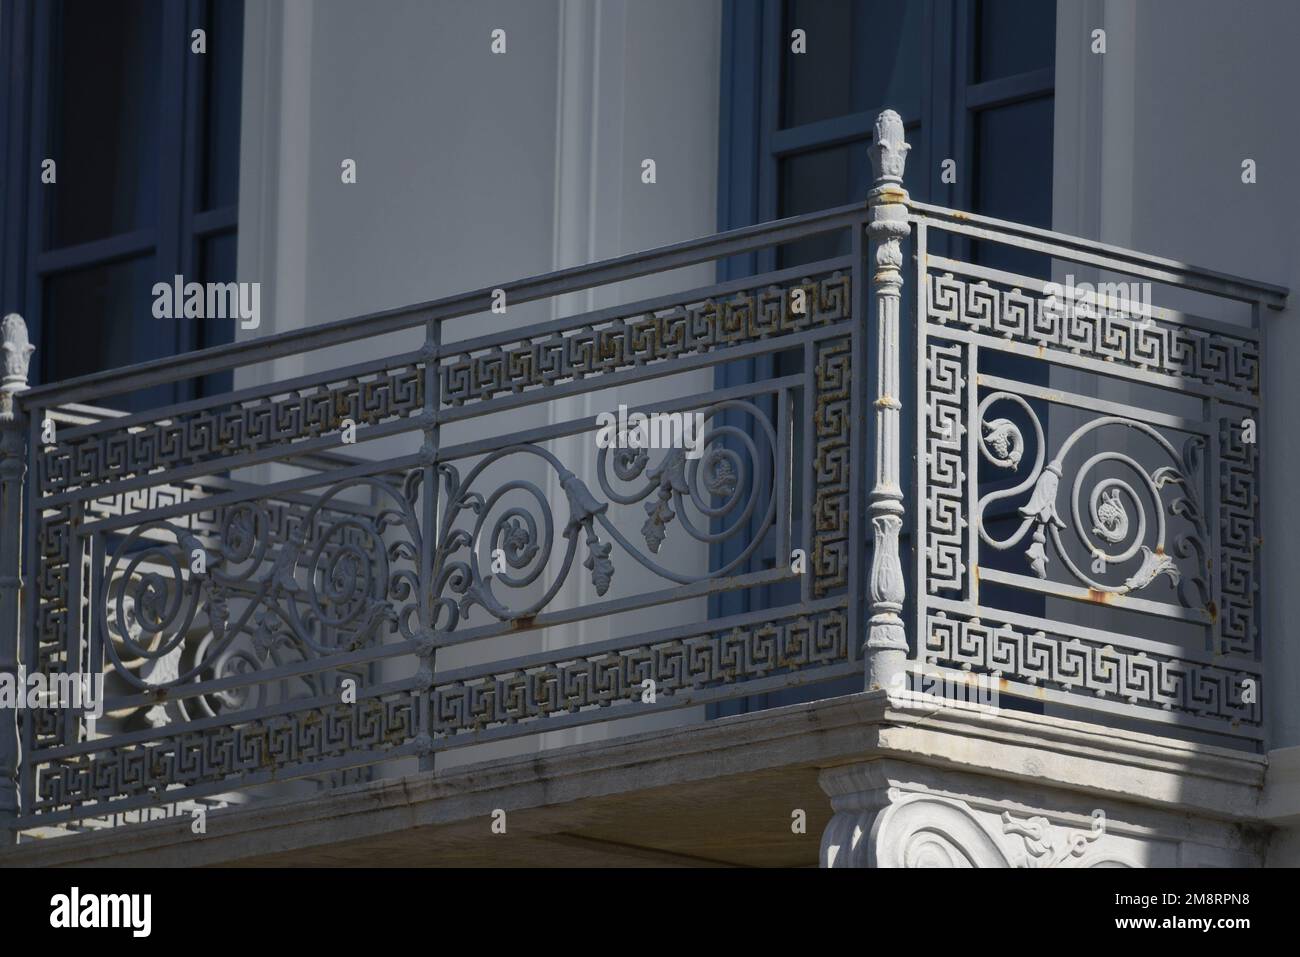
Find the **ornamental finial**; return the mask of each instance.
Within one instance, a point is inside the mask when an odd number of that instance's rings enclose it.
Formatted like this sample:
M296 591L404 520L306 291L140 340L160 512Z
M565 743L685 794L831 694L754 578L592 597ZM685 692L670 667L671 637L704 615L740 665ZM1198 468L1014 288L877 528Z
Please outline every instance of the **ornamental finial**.
M874 130L874 141L869 151L874 170L874 179L877 184L902 182L906 156L911 146L904 141L904 128L900 115L892 110L884 110L876 118Z
M27 386L27 377L30 358L35 348L30 342L25 322L19 314L12 313L5 316L0 323L0 348L3 352L3 378L0 382L3 391L11 393L24 390Z

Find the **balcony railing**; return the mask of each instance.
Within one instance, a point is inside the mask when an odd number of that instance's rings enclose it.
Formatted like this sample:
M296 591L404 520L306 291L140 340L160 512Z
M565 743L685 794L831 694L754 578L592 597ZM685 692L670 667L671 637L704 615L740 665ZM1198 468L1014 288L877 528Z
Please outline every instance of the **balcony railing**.
M1078 239L913 202L902 188L902 126L890 112L876 124L875 187L866 201L361 318L319 325L26 390L29 344L17 317L5 319L0 673L59 686L59 676L104 676L102 715L65 702L18 708L0 726L0 824L12 831L118 821L141 808L239 800L241 793L340 783L367 775L429 769L455 749L805 686L891 687L909 670L987 676L1007 698L1256 746L1263 729L1256 431L1260 414L1260 307L1281 307L1285 290ZM822 235L847 237L845 256L559 317L558 297L694 266ZM698 449L610 447L598 441L604 419L622 404L639 413L699 413L704 428ZM102 410L123 396L232 371L232 391L127 414ZM1091 303L1058 288L1067 268L1108 283ZM383 337L382 356L333 367L338 355ZM314 371L281 378L265 370L285 356ZM1159 295L1116 297L1115 276ZM518 323L532 301L555 310Z

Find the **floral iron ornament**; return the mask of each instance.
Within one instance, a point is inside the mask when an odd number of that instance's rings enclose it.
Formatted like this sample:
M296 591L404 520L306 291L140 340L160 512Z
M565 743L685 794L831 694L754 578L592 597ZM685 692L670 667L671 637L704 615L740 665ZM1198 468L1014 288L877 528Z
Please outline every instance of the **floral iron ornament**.
M981 520L978 534L985 543L1001 551L1031 537L1024 556L1036 577L1047 579L1049 542L1070 573L1092 590L1122 595L1145 588L1164 575L1178 588L1180 602L1192 604L1185 587L1190 584L1199 589L1201 604L1209 600L1209 590L1203 573L1185 581L1174 557L1196 556L1198 569L1205 569L1204 554L1208 533L1191 476L1198 473L1204 439L1192 435L1181 453L1150 424L1119 416L1101 416L1078 427L1063 443L1051 462L1046 462L1043 430L1036 414L1024 398L1009 392L994 392L985 397L979 406L980 450L984 459L999 469L1017 470L1027 444L1019 426L1007 417L986 420L986 413L995 403L1012 402L1020 407L1034 431L1034 464L1024 479L1013 487L983 495L977 508L981 519L990 503L1030 492L1028 501L1017 509L1023 520L1015 532L1003 540L992 539ZM1174 463L1150 471L1131 456L1117 450L1092 454L1074 473L1070 499L1072 525L1063 518L1057 505L1068 455L1085 436L1107 427L1125 427L1150 439ZM1060 534L1072 527L1089 554L1106 568L1138 559L1138 568L1117 586L1100 582L1078 566L1065 548ZM1083 520L1081 504L1090 473L1105 462L1132 475L1137 481L1111 475L1095 481L1087 497L1089 523ZM1182 517L1192 525L1194 532L1169 543L1166 514ZM1166 505L1161 493L1174 486L1183 492Z
M753 419L753 430L730 424L715 425L704 438L700 458L689 458L681 448L666 449L656 463L647 449L601 448L595 461L601 499L549 450L532 444L515 444L490 453L463 477L450 463L438 466L447 503L433 560L435 630L453 631L475 605L502 622L533 617L551 602L572 572L579 547L586 546L582 562L597 596L605 597L615 577L614 546L659 577L682 585L729 574L748 560L764 539L762 534L752 535L734 559L702 576L687 575L656 559L672 528L699 542L711 543L746 534L755 515L763 531L775 521L776 433L764 412L750 402L731 400L714 404L702 413L706 421L725 412ZM568 503L568 517L560 534L568 544L557 548L553 509L542 489L532 482L515 478L492 487L489 468L517 456L539 457L551 469ZM630 540L609 516L611 505L639 505L647 515L640 529L644 549ZM551 565L550 586L538 598L516 606L507 595L537 582ZM710 521L728 519L726 527L710 528ZM630 492L616 488L614 483L633 486ZM476 490L480 485L492 489L488 495Z

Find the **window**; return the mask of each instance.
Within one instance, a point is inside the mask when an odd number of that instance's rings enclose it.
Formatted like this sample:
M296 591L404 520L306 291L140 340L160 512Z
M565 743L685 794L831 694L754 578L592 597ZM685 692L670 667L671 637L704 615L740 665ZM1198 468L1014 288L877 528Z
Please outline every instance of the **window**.
M4 165L4 266L0 282L3 311L24 314L38 350L32 372L34 381L55 381L230 341L235 320L168 320L153 318L153 284L181 275L187 281L229 281L235 279L243 0L119 0L111 4L87 0L16 1L4 7L0 35L9 61L0 160ZM162 386L120 402L129 408L194 398L195 386ZM194 30L205 30L205 52L192 50ZM53 160L52 182L43 181L46 160ZM202 388L211 391L225 384L214 380Z
M727 229L863 200L872 184L868 149L877 113L891 107L902 116L911 148L904 182L913 198L1035 225L1050 227L1055 34L1055 4L1034 0L724 0L719 199L719 229ZM848 230L735 258L719 264L720 281L850 253ZM1012 249L936 249L1028 275L1047 275L1048 265ZM754 594L728 594L715 599L713 613L720 616L798 599L794 591L777 588ZM719 387L787 373L782 354L719 369ZM799 700L788 692L714 709L723 714ZM956 183L943 183L942 160L956 160ZM792 52L792 30L804 30L807 53ZM913 394L912 369L904 367L903 395ZM778 557L768 554L757 567L771 567ZM983 370L1007 375L1011 370L998 367ZM911 482L905 455L903 482Z

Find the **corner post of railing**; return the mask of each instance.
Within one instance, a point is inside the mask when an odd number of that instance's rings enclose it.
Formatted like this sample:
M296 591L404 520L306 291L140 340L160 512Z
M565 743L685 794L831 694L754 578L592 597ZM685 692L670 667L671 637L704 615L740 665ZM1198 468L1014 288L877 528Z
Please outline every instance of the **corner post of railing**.
M0 380L0 681L11 682L11 688L18 689L19 604L22 544L21 539L22 492L25 469L25 414L20 410L17 395L27 388L27 371L34 348L29 340L26 325L18 314L9 314L0 321L0 354L3 360L3 376ZM0 707L0 846L16 842L17 838L19 741L17 723L17 708Z
M909 235L907 193L902 184L908 146L900 116L890 109L878 115L869 153L873 167L873 187L868 195L870 252L877 325L877 383L875 403L875 483L870 496L869 517L875 534L869 580L870 616L865 650L867 690L892 687L906 667L907 645L902 615L905 590L898 542L904 511L900 476L901 396L900 365L900 305L903 280L902 240Z

